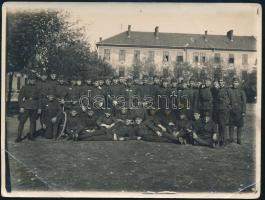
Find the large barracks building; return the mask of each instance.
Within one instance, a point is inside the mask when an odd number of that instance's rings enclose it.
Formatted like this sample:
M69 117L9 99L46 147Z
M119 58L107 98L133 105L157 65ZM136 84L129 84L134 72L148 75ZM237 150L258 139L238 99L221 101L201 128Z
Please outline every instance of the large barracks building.
M184 63L188 63L195 67L202 67L211 64L211 66L216 66L221 65L228 69L235 69L239 76L242 71L250 71L257 66L256 41L255 36L235 36L232 29L224 35L209 35L206 30L203 34L168 33L159 32L159 27L155 27L154 32L147 32L131 31L131 25L129 25L128 30L111 37L103 40L101 38L97 45L99 56L108 62L115 68L117 75L128 75L128 72L133 65L139 63L154 63L156 73L163 75L164 72L170 73L174 71L174 67L178 64Z

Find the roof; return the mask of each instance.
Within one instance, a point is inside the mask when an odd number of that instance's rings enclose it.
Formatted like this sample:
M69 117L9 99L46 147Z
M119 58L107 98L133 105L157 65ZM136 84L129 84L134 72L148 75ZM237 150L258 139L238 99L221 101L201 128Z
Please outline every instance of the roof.
M121 33L101 41L97 43L97 46L101 45L106 46L113 46L136 47L163 48L183 48L185 47L191 49L208 49L231 50L256 51L256 40L254 36L233 36L233 42L225 35L207 35L207 41L205 41L203 34L197 34L175 33L159 33L159 39L156 39L154 32L145 32L131 31L129 39L128 36L127 31Z

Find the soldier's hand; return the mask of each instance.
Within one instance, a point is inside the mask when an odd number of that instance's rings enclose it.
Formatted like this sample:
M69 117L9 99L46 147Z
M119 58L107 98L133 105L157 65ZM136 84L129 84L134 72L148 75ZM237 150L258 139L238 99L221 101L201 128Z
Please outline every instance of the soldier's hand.
M24 113L24 108L21 107L19 111L20 113Z
M245 113L242 113L242 116L245 117Z
M58 118L54 117L51 119L52 123L54 123L58 120L56 119Z
M119 103L117 101L113 101L113 105L117 105Z
M213 135L213 140L216 141L217 141L217 134L215 132Z
M179 134L178 130L177 133L175 130L173 133L173 136L177 137Z
M163 134L159 131L156 131L156 133L160 138L162 135Z
M86 109L83 105L82 108L83 113Z
M74 104L78 103L78 101L73 101L72 104Z
M138 135L137 140L141 140L141 137L139 136Z
M62 98L59 102L62 104L66 103L65 102L64 98L63 100Z
M197 139L198 137L196 133L194 131L193 133L193 139Z
M46 129L46 125L44 123L43 125L43 129Z
M37 112L39 114L41 114L41 109L38 109Z

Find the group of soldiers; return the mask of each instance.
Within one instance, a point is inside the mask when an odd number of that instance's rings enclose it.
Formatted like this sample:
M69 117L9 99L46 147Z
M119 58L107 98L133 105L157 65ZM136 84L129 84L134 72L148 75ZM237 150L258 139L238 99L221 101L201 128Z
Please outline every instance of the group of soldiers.
M236 128L236 143L242 144L242 128L244 124L244 118L246 110L246 98L244 92L240 86L240 80L235 76L231 83L225 83L223 79L213 80L207 77L203 80L195 80L192 78L186 81L181 78L176 79L154 76L155 77L145 76L143 78L119 77L109 77L102 79L96 78L83 80L79 77L74 76L68 79L53 72L48 75L44 73L38 76L31 74L28 77L28 82L21 90L19 94L19 121L18 134L16 142L19 142L23 140L22 136L24 125L28 118L30 119L30 129L27 136L29 140L33 140L36 136L36 122L39 118L41 126L41 132L44 137L50 139L66 138L76 141L87 141L110 140L114 141L135 140L140 140L158 142L167 142L179 144L185 144L202 145L212 147L223 146L234 141L234 132ZM136 109L129 106L119 106L119 101L113 97L117 96L122 96L127 100L129 96L136 95L143 98L135 104L139 105L146 104L142 99L146 96L154 96L154 97L166 95L172 97L172 93L177 94L177 105L186 105L182 106L173 107L171 101L168 102L154 98L154 106L147 106ZM105 101L101 103L97 100L95 106L88 106L80 102L80 98L88 94L88 90L92 98L98 95L105 97ZM106 102L111 106L103 107Z

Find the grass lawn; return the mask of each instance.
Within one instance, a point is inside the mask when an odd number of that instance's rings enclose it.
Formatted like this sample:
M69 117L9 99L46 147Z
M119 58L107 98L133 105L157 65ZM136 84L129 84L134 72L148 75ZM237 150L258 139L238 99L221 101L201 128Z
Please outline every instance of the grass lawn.
M250 191L254 188L250 187L255 181L255 130L253 105L248 105L242 145L231 144L223 148L214 149L188 145L180 145L164 143L155 143L140 141L124 141L120 142L112 141L75 142L69 141L56 141L39 138L34 141L25 140L20 143L15 143L18 121L16 116L10 116L6 118L7 130L7 148L10 171L10 175L11 191L31 190L38 191L56 190L71 191L91 191L95 190L134 191L151 191L200 192L231 192ZM24 126L27 133L28 124Z

